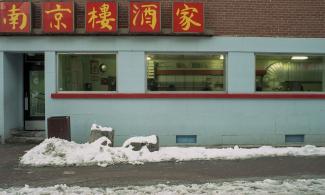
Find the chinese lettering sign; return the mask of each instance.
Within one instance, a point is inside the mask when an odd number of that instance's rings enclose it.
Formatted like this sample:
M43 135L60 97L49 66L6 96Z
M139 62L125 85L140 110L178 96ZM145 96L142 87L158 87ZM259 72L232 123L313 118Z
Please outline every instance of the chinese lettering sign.
M30 16L31 4L30 2L0 2L0 32L30 32L31 26Z
M132 2L131 0L130 4L129 15L129 26L130 32L160 32L161 27L160 12L160 3L158 2Z
M42 9L43 23L43 32L54 33L73 32L74 30L74 3L72 2L44 2L42 5L43 11Z
M86 27L86 32L116 32L117 30L117 3L115 2L87 2L86 7L86 19L85 23Z
M95 1L91 0L86 2L85 11L85 26L86 32L111 33L118 31L118 1L111 1L101 0ZM161 32L161 1L142 1L130 0L129 5L129 32L140 33L157 33ZM48 33L69 33L74 32L74 1L56 1L42 2L42 24L43 32ZM199 2L182 2L178 1L173 3L172 13L173 15L173 32L178 33L203 33L205 28L204 19L204 4ZM24 2L18 2L0 1L0 33L15 33L20 32L27 33L31 31L31 8L32 4L28 1Z
M203 3L194 3L178 2L174 2L173 7L173 32L184 33L199 33L204 32L204 8Z

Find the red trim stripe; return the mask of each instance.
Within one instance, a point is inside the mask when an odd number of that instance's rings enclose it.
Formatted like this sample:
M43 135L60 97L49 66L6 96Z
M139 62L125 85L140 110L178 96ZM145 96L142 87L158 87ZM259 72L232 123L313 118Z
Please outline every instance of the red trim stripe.
M325 99L325 94L311 94L309 93L303 94L304 93L298 94L283 93L279 94L262 93L242 94L215 93L98 93L53 93L50 98L57 99L169 99L167 98L176 99Z

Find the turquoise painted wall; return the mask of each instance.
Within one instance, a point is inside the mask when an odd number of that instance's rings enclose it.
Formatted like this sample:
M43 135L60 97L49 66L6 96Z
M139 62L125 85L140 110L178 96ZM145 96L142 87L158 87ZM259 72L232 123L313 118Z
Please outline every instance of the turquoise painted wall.
M113 127L116 131L116 142L119 146L128 136L158 134L163 145L175 145L175 134L198 134L198 145L233 144L267 144L280 145L284 144L284 134L306 134L305 141L310 144L325 144L325 100L265 100L195 99L126 99L122 100L114 99L51 99L50 94L56 92L56 52L72 51L77 52L117 52L117 84L118 92L129 93L142 93L146 91L146 82L145 53L150 52L222 52L227 53L226 78L226 90L230 93L253 93L255 88L255 53L310 53L325 54L325 39L272 38L206 37L163 37L159 36L151 37L135 37L131 36L123 37L88 37L43 36L23 37L0 37L0 51L17 51L21 52L32 51L45 52L46 115L47 117L65 115L71 116L72 140L82 143L88 139L91 123L97 123Z
M318 143L314 138L325 140L324 127L325 127L324 114L325 106L324 101L320 100L307 101L303 100L180 100L166 99L164 100L58 100L52 101L52 107L49 115L66 115L71 116L72 132L73 139L80 142L86 141L88 137L91 124L96 123L112 126L116 129L117 140L116 144L121 144L127 137L135 135L143 135L158 134L163 144L175 145L175 135L179 134L184 135L189 135L194 134L198 135L198 144L202 145L213 144L284 144L284 134L306 134L306 142L309 138L309 143Z
M57 51L61 52L78 51L86 51L84 52L95 51L99 52L108 51L127 51L131 52L136 51L163 52L168 51L205 52L209 51L226 52L253 52L266 53L270 52L279 53L313 53L324 54L325 50L325 38L281 38L243 37L192 37L188 36L184 37L176 36L98 36L0 36L0 51L19 51L23 52L28 51Z
M0 121L0 127L4 136L2 137L6 138L8 137L11 129L23 129L23 58L22 54L8 53L3 53L1 60L3 61L2 66L1 79L2 77L1 92L2 96L0 109L1 109L3 114L2 118L2 124Z
M255 56L253 52L229 52L228 55L227 60L226 75L227 73L226 80L227 88L229 93L253 93L255 90L254 84L253 86L252 83L255 83Z
M120 51L117 55L117 88L118 92L125 93L141 93L145 92L146 88L146 68L144 52L124 51Z

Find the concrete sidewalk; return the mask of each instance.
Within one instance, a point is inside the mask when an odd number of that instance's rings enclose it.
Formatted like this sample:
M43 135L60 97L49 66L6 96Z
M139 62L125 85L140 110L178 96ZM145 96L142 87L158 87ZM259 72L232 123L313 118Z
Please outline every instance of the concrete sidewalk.
M176 163L174 162L150 163L142 165L128 165L124 164L111 166L104 168L95 166L87 167L44 167L40 168L24 167L19 167L19 157L23 155L25 151L33 147L33 145L0 145L0 188L17 187L27 184L34 187L39 186L52 186L56 184L66 184L70 186L74 185L92 187L104 187L134 185L148 185L162 183L175 184L198 183L214 182L219 181L228 181L240 179L251 180L258 180L268 178L325 178L325 157L288 157L262 158L243 160L225 160L203 161L196 161Z

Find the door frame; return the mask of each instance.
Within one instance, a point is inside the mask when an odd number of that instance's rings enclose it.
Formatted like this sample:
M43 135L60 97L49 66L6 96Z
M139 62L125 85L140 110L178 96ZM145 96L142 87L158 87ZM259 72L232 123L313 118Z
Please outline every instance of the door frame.
M23 88L23 95L24 125L24 129L27 130L32 130L30 129L26 129L26 125L27 122L32 123L30 122L34 122L37 124L44 122L45 122L45 115L43 116L30 116L30 110L31 112L30 105L31 107L30 90L30 71L44 71L44 53L35 53L35 55L43 55L43 57L39 57L42 59L31 59L33 60L28 59L28 54L25 53L23 59L24 59L23 64L23 82L24 80ZM35 129L39 130L39 128L38 127ZM44 95L44 101L45 99L45 93ZM35 125L37 126L39 126L40 125ZM29 125L27 125L27 126L31 126Z

